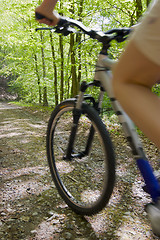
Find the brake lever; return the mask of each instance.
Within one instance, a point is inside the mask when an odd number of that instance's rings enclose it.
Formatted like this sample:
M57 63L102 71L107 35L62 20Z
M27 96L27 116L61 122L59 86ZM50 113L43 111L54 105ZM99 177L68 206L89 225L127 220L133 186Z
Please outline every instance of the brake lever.
M128 37L129 33L130 35L131 29L129 28L125 29L117 29L116 34L114 38L116 41L120 43L121 42L125 41Z
M77 32L74 28L66 26L65 27L59 26L57 26L54 28L56 33L60 33L64 35L65 36L66 36L72 33L76 33Z

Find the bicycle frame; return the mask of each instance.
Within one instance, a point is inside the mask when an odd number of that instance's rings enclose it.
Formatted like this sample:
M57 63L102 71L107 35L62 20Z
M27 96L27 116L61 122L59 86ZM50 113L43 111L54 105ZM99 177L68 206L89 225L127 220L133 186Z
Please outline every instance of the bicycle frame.
M60 33L65 36L71 34L80 32L88 35L91 39L95 39L103 45L97 61L94 79L91 83L83 82L80 87L80 91L78 96L71 100L71 107L73 120L69 137L67 148L62 158L72 162L72 159L76 158L80 159L89 155L92 149L91 149L95 133L96 127L100 126L101 130L100 137L103 131L105 132L104 136L106 137L103 143L109 144L104 147L113 153L111 155L107 153L108 157L104 160L109 160L110 164L114 163L114 153L109 136L105 130L103 125L95 111L99 113L101 109L104 93L106 92L111 101L112 108L117 115L121 124L126 137L131 147L135 159L139 169L146 184L144 190L149 193L152 199L152 202L146 206L146 211L151 221L153 232L160 237L159 225L160 221L160 186L159 179L157 179L143 149L141 142L137 134L135 126L129 117L125 112L115 97L112 85L112 69L116 61L110 59L107 55L108 50L111 46L110 43L114 40L119 43L125 41L131 31L131 28L113 29L109 30L106 32L93 30L85 26L80 22L72 19L61 18L56 27L52 28L39 28L35 30L54 30L56 33ZM58 172L54 173L56 167L51 165L53 160L49 152L48 156L51 172L61 196L67 203L70 207L82 214L86 213L86 209L80 206L80 210L77 210L77 202L73 201L68 195L68 190L62 187L61 179L59 176ZM87 138L87 140L85 135L86 144L82 145L85 149L78 151L74 151L74 143L76 143L76 137L79 125L80 116L83 121L83 114L90 118L91 124ZM85 94L86 89L91 86L99 87L100 91L98 101L97 101L91 96ZM98 202L92 209L87 210L87 214L91 214L96 213L104 207L105 201L100 201L100 206ZM54 133L51 128L51 125L49 125L47 136L47 151L52 150L49 141L51 141L50 130L53 135ZM114 184L113 180L115 173L115 165L113 170L109 171L111 186L112 188ZM53 114L52 116L50 124L51 124L55 116ZM94 117L99 124L95 123L92 119ZM106 191L105 193L105 197L110 197ZM59 112L59 107L63 106L63 102L57 108ZM78 31L74 28L78 28ZM88 105L88 99L90 102ZM58 181L56 180L58 175ZM102 196L102 200L104 200ZM109 193L110 195L110 188Z
M153 170L149 162L148 161L143 149L141 142L137 134L135 127L133 123L127 114L125 113L117 99L115 97L113 92L112 83L112 68L116 62L116 61L110 59L104 54L100 53L96 66L95 74L94 79L95 81L99 81L102 85L102 86L107 93L111 101L111 102L113 109L117 115L121 124L126 137L131 147L134 157L136 160L139 169L142 175L146 185L147 189L151 196L153 201L157 202L160 195L160 186L158 181L154 174ZM80 94L77 100L76 109L80 109L83 99L84 92L80 90ZM101 103L103 99L103 91L101 91L99 97L99 108L101 107Z
M142 145L135 130L134 124L128 116L123 110L121 106L114 96L112 85L112 74L111 70L114 65L116 61L110 59L106 56L100 53L97 63L94 79L100 81L103 87L107 93L109 98L110 98L113 110L114 110L118 117L124 131L126 137L130 143L133 151L134 157L139 158L144 158L145 156Z
M58 24L55 28L55 32L64 34L65 36L71 33L75 33L74 29L67 27L70 25L76 26L84 33L90 36L91 38L96 39L103 44L102 49L97 61L95 75L94 80L100 82L103 89L100 93L99 98L99 104L98 108L100 108L103 99L103 95L104 91L108 94L109 98L110 98L113 109L118 116L120 122L122 126L124 132L127 139L130 144L133 154L142 175L144 179L147 189L151 196L153 200L153 202L157 202L160 195L160 184L155 176L151 166L148 161L139 138L136 132L135 127L133 123L129 117L124 111L115 97L113 92L112 83L112 68L115 63L115 61L108 58L107 55L107 51L110 47L110 43L113 39L119 42L123 42L126 38L126 36L130 31L125 30L125 28L122 32L116 29L111 30L106 33L98 32L91 30L86 27L80 22L71 19L68 21L64 18L63 20L62 17ZM87 84L82 87L83 83L82 83L79 95L76 100L75 98L76 103L73 114L74 121L70 136L69 141L66 157L69 161L73 156L74 158L73 149L74 141L78 125L78 121L81 114L81 108L83 100L85 100L84 93L87 87L94 85L95 83ZM85 151L79 154L78 157L83 157L83 155L88 154L91 146L94 133L92 133L92 128L88 140L87 145ZM106 34L112 34L117 32L117 36L116 34L115 37L110 37ZM47 29L51 30L51 28L38 28L37 30Z

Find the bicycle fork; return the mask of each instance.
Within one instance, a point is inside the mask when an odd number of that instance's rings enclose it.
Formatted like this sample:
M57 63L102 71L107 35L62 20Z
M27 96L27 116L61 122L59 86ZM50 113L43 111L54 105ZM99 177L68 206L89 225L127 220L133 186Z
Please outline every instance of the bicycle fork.
M81 108L83 100L84 92L81 91L77 101L76 106L73 110L73 123L71 128L71 132L69 138L69 140L66 153L66 159L69 160L70 160L75 157L82 157L79 155L73 155L73 150L76 134L78 127L79 117L80 119L81 113Z
M91 86L97 86L95 82L92 82L87 84L86 82L82 82L81 86L80 87L80 92L77 98L77 100L75 106L73 110L73 122L70 135L69 138L69 142L67 148L66 159L70 160L73 158L81 158L85 156L89 155L89 154L94 136L95 131L93 125L90 126L90 129L86 143L84 151L82 151L76 154L74 154L74 143L76 138L76 134L78 129L78 123L82 113L82 106L83 100L90 99L93 103L97 111L101 108L102 101L103 99L104 91L102 88L99 95L98 104L96 107L96 103L93 97L84 94L87 88Z

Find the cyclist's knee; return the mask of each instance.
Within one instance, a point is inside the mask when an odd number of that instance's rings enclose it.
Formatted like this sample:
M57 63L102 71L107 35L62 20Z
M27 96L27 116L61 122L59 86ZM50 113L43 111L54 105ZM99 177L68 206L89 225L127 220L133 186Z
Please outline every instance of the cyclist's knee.
M132 78L134 65L133 58L133 51L132 42L131 44L130 42L125 51L121 56L119 60L115 66L113 70L113 86L114 92L116 96L121 95L121 90L122 92L125 85L130 82L134 82L134 80Z
M113 72L113 87L115 94L116 95L120 95L123 90L124 87L129 84L132 85L132 84L144 86L148 88L151 88L160 78L160 67L150 60L145 56L141 52L137 47L133 41L131 41L128 45L125 52L121 56L119 61L116 65Z

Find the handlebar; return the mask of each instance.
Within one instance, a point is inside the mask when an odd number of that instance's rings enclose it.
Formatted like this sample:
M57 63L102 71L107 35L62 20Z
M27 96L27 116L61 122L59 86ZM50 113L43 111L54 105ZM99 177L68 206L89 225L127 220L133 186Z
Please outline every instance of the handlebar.
M131 31L131 29L130 28L112 29L106 32L93 30L87 27L81 22L73 19L61 17L60 21L58 23L55 27L45 27L37 28L36 31L39 30L53 30L57 33L60 33L66 36L72 33L77 33L75 27L79 29L82 32L90 37L90 38L95 39L104 44L109 44L112 40L116 40L117 42L121 42L125 41L128 35Z

